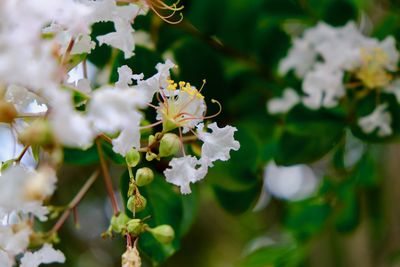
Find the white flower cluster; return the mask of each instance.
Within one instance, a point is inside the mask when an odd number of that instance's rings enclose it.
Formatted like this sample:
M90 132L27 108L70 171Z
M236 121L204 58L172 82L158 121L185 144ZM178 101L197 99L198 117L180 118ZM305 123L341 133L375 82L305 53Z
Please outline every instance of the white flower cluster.
M272 114L286 112L299 103L311 109L316 110L322 108L332 108L338 105L341 99L346 96L346 90L350 90L352 85L361 86L367 90L375 90L395 95L400 104L400 90L399 81L393 75L397 68L399 60L399 53L396 47L395 40L391 35L382 41L377 39L364 36L352 21L341 27L332 27L322 22L313 28L306 30L302 37L293 39L293 46L286 57L279 64L279 74L284 75L293 70L295 75L302 80L302 96L298 96L295 90L289 88L285 89L282 98L274 98L268 102L268 111ZM391 134L390 124L392 116L384 110L387 105L383 104L367 117L371 119L360 120L359 125L365 133L370 133L377 129L386 128L378 131L378 136L386 136ZM352 84L348 84L344 77L349 77Z
M68 84L68 72L76 65L73 60L80 61L96 47L96 42L90 38L92 24L99 22L113 22L115 31L96 37L99 45L105 44L122 51L126 59L134 55L135 39L132 23L137 16L146 14L152 1L118 2L114 0L28 0L1 0L0 5L0 103L0 123L6 123L25 147L21 155L0 166L0 261L0 266L10 267L19 264L24 267L34 267L44 263L65 262L64 254L52 248L48 241L40 243L42 247L33 253L27 250L31 237L35 234L33 218L46 221L49 210L44 204L56 189L56 169L62 157L55 153L63 147L70 147L84 150L90 147L101 138L111 143L114 152L126 157L129 152L145 152L150 155L149 160L162 157L152 151L153 145L160 145L161 137L178 128L180 136L179 144L182 149L180 157L172 158L165 172L166 180L180 187L182 194L191 193L190 184L202 179L216 160L228 161L230 150L238 150L240 145L234 138L235 127L227 126L220 128L215 122L204 127L206 116L206 103L201 92L187 82L179 82L179 86L170 79L170 70L175 66L170 60L156 65L157 73L146 80L143 74L136 74L126 65L118 69L119 80L114 84L104 84L92 89L90 81L85 78ZM21 156L35 146L41 147L44 152L35 170L21 164ZM203 142L200 159L185 154L183 139L195 137ZM156 138L146 146L141 138L142 130L162 124L163 131L156 134ZM143 110L148 107L156 108L156 122L146 126ZM75 95L84 96L80 104L74 100ZM32 103L39 107L41 111L32 112ZM181 10L174 5L172 10ZM170 17L161 17L164 21Z
M15 259L18 255L22 255L20 262L20 267L36 267L43 263L64 262L66 257L59 251L54 249L51 244L46 243L38 250L32 253L27 250L30 238L33 232L29 218L30 213L41 220L47 220L48 209L43 204L43 200L52 195L55 189L56 177L53 169L48 167L42 167L37 171L31 171L19 165L15 165L4 171L0 177L0 218L2 218L2 222L0 222L0 266L11 267L15 265Z

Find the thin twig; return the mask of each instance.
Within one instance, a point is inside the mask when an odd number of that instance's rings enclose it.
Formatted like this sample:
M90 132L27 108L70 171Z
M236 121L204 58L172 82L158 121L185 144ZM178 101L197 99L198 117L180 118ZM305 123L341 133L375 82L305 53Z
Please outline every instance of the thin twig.
M201 32L192 24L186 20L184 20L180 23L172 26L180 29L188 33L204 42L217 51L223 54L228 57L232 58L239 61L256 70L263 78L267 79L271 79L273 76L271 72L267 67L263 65L254 58L244 54L230 47L218 40Z
M25 145L25 146L19 155L15 160L16 163L20 163L20 162L27 151L29 149L30 145Z
M53 227L50 232L50 234L56 233L61 227L64 223L70 214L72 210L76 208L76 207L82 199L87 192L91 186L95 181L99 175L99 171L97 169L89 178L82 187L76 195L68 205L66 210L64 212L59 218L58 220Z
M119 209L115 195L114 195L112 183L109 173L106 161L104 157L103 151L101 145L100 139L96 139L96 143L101 165L104 180L106 187L107 192L109 196L113 208L113 212L115 216L119 213Z

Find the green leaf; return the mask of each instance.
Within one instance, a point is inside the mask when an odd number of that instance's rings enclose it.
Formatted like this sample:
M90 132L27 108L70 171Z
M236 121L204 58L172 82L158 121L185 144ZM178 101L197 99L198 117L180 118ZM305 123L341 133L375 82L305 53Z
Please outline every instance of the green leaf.
M113 151L112 144L109 143L104 141L103 143L102 141L102 148L106 156L115 163L121 165L126 164L125 158L121 155Z
M239 214L251 209L256 202L261 192L262 179L257 174L259 151L257 141L254 136L250 133L249 128L239 125L238 130L235 134L235 139L237 139L241 145L241 148L237 151L231 151L231 160L224 162L219 161L215 162L214 167L210 168L206 180L210 183L216 199L225 210L233 214Z
M315 197L315 198L308 199L302 201L289 203L285 211L283 222L287 229L291 231L294 235L294 236L300 240L306 240L322 230L330 214L332 209L328 203L324 200L320 198Z
M311 111L301 106L297 106L288 113L284 124L282 128L282 132L279 140L277 154L274 160L280 165L289 165L312 162L322 157L330 151L341 139L344 133L344 129L345 123L343 118L340 114L336 114L331 111L322 110L316 111Z
M279 266L295 266L300 259L299 254L299 250L292 244L282 244L278 245L272 245L268 246L258 249L250 254L240 261L237 267L256 267Z
M93 40L96 42L96 48L93 50L91 52L88 56L88 60L99 68L103 68L110 60L111 58L112 50L110 46L104 44L100 46L96 38L98 36L106 34L115 30L112 22L100 22L92 25L92 29L91 38Z
M357 196L356 192L356 187L351 183L346 183L341 185L338 189L336 193L337 198L337 202L335 203L338 207L335 216L335 221L336 229L341 232L349 232L353 230L358 226L360 219L360 207Z
M86 150L75 149L69 148L64 148L64 162L68 164L80 165L84 165L95 164L99 162L99 155L98 155L96 146L92 146Z

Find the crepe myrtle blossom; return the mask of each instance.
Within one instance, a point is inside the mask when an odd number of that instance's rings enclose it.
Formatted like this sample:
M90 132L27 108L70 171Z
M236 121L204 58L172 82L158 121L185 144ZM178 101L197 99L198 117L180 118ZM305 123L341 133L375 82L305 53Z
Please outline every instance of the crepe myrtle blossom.
M267 192L272 195L278 198L290 200L300 200L308 197L314 193L318 187L319 181L314 172L309 166L302 164L290 166L280 166L276 165L276 163L272 161L265 167L264 172L264 187Z
M286 88L283 92L282 97L280 98L274 98L270 99L267 103L267 109L270 114L286 113L287 112L293 107L299 103L300 103L300 97L296 91L294 89L290 88Z
M203 143L201 150L201 160L209 166L213 167L213 162L217 160L226 161L230 159L229 153L231 149L237 151L240 147L239 142L234 139L234 133L238 129L229 125L222 128L218 127L217 123L215 122L208 125L207 128L212 130L211 133L202 131L204 127L201 123L198 127L198 137Z
M345 95L345 91L342 80L343 80L343 72L337 71L330 68L329 66L324 65L322 66L317 66L314 70L307 73L304 79L302 86L303 91L306 95L303 99L303 104L311 109L318 109L322 107L331 108L337 105L339 99Z
M393 132L392 127L391 129L392 118L391 114L386 110L389 104L385 103L376 107L372 113L359 119L358 124L364 133L370 134L376 130L379 137L383 137L390 136Z
M6 215L15 212L19 212L23 214L32 214L44 222L47 218L46 216L48 212L47 208L43 206L43 200L52 195L55 189L55 185L57 180L54 170L50 167L44 166L36 171L30 170L18 165L10 167L1 173L0 178L0 215Z
M387 37L381 41L377 39L368 37L363 35L354 22L350 22L341 27L333 27L321 22L313 28L306 30L301 37L295 37L293 41L293 46L289 51L287 56L280 62L279 69L280 74L284 75L293 70L298 78L303 79L302 89L306 96L303 100L303 104L310 109L328 108L332 108L338 105L340 99L346 95L345 90L347 86L342 79L349 76L355 83L365 87L366 89L389 88L398 65L399 61L399 53L396 47L395 39L391 36Z
M234 133L237 129L229 125L222 128L219 128L215 122L206 127L213 131L210 133L203 131L204 125L202 124L198 125L197 137L203 142L201 150L201 158L199 159L193 156L186 156L172 159L169 164L170 168L167 168L164 172L167 181L180 187L182 195L191 193L190 184L203 179L207 173L208 167L212 167L215 160L227 161L230 157L229 151L233 150L237 151L240 147L239 142L234 139Z
M10 267L15 266L17 255L19 259L20 267L37 267L42 264L46 264L56 262L61 263L65 263L65 257L62 252L53 248L51 244L46 243L38 250L34 252L27 251L29 243L30 235L32 234L32 230L27 222L21 222L17 224L0 225L0 263L2 267Z
M170 161L169 166L172 167L167 169L163 172L168 182L173 184L179 186L182 194L187 194L191 193L190 183L194 183L204 178L207 172L207 166L200 161L194 156L186 156L178 158L174 158Z

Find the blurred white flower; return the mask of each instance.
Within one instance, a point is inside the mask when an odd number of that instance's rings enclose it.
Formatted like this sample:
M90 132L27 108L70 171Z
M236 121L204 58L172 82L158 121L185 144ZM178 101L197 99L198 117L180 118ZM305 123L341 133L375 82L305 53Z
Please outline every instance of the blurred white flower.
M310 43L306 40L298 39L294 39L292 48L289 51L287 56L280 62L279 67L279 74L284 75L290 71L288 70L294 69L295 73L298 78L302 78L312 67L316 62L317 58L317 54Z
M37 267L42 264L47 264L56 262L59 263L63 263L65 262L65 258L64 254L60 251L53 248L52 245L45 243L43 247L33 253L28 251L24 255L21 259L21 263L20 267Z
M282 166L277 166L274 162L270 162L265 168L264 173L264 185L266 190L274 196L278 198L286 199L291 200L300 200L308 197L314 193L318 186L319 182L317 178L311 168L303 164L286 167Z
M31 213L43 221L47 219L46 215L48 212L47 208L42 205L43 200L49 196L52 195L55 189L56 178L54 170L46 167L36 171L28 170L18 165L10 167L1 173L0 178L0 214L9 214L13 212Z
M386 110L389 104L385 103L376 107L372 113L359 119L358 124L361 128L363 132L367 134L371 134L374 130L378 130L377 134L379 137L383 137L391 135L393 131L392 130L391 125L392 121L392 117L390 113Z
M400 79L395 79L387 86L383 89L384 92L394 94L398 103L400 103Z
M300 102L300 98L296 91L294 89L290 88L286 88L283 92L282 96L280 99L279 97L270 99L267 103L267 108L269 113L272 114L285 113L289 111L289 110Z
M343 84L343 72L332 70L329 66L320 64L321 65L317 65L313 71L308 72L304 79L302 86L303 91L307 95L303 99L303 104L311 109L318 109L322 107L331 108L337 105L340 98L345 95L345 90Z

